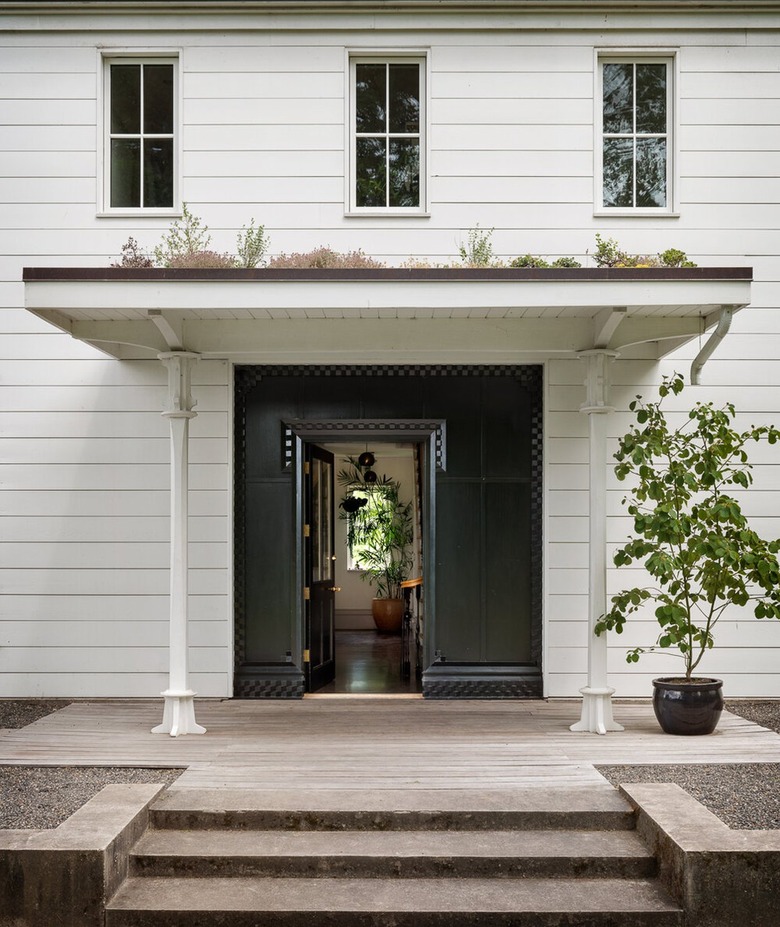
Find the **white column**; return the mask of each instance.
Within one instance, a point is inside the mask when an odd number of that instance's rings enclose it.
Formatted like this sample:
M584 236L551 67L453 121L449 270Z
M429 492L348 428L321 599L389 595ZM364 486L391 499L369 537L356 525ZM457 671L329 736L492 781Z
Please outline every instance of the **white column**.
M171 529L169 684L162 694L165 699L163 721L151 731L176 736L193 733L202 734L206 729L196 723L194 711L194 693L188 685L188 454L189 420L196 416L191 391L190 375L192 364L198 360L198 355L186 352L172 352L158 355L168 372L168 394L166 406L161 415L169 419L171 439Z
M595 637L594 630L596 623L606 610L606 574L607 564L606 541L606 479L607 415L615 410L608 405L609 391L609 368L616 353L608 350L597 349L583 352L579 355L587 365L586 390L587 399L579 411L589 416L589 514L588 685L580 690L583 697L580 721L570 726L572 731L604 734L608 731L622 731L623 727L613 720L611 698L615 690L607 685L607 636Z

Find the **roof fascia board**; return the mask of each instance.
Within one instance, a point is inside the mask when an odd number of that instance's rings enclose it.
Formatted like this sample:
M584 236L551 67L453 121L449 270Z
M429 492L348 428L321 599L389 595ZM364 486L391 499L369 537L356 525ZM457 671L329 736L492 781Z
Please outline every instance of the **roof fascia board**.
M25 306L31 310L87 311L107 308L146 312L151 309L187 311L222 306L228 309L255 310L267 308L304 310L314 306L324 310L367 309L412 310L422 308L440 310L487 308L549 308L600 310L606 307L629 307L644 306L697 307L744 306L750 303L751 277L731 279L716 276L699 278L643 276L596 278L574 275L561 278L540 276L495 278L470 275L441 278L375 277L345 279L337 273L329 280L320 275L307 279L274 279L250 277L230 279L74 279L50 277L32 278L25 271Z

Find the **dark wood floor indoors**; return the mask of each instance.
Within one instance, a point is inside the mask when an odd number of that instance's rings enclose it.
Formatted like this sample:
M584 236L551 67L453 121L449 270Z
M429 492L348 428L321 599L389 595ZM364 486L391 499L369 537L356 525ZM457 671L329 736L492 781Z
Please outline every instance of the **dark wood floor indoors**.
M354 694L361 695L414 693L419 691L419 685L412 671L410 680L402 680L400 671L401 653L401 635L381 634L374 630L362 631L336 631L336 675L334 681L318 690L316 694Z

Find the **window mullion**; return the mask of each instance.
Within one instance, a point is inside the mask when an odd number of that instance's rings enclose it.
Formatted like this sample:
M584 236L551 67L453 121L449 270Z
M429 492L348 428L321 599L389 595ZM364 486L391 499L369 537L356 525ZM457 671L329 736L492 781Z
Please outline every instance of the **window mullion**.
M139 187L139 200L141 208L145 207L144 164L145 147L144 136L145 89L145 68L143 64L140 64L140 102L139 125L139 166L140 170Z
M385 107L385 157L386 165L385 184L386 208L390 207L390 62L385 65L386 69L385 90L386 94Z
M632 170L632 206L636 208L637 202L637 65L635 61L632 65Z

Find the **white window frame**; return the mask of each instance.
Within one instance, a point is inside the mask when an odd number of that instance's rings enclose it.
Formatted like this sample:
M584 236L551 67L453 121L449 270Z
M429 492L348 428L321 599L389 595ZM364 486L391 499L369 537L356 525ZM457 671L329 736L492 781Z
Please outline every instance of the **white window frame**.
M669 48L657 49L595 49L594 89L594 215L601 217L628 216L678 217L678 146L679 142L678 105L678 50ZM615 207L605 206L603 200L603 65L612 63L647 64L654 63L667 65L667 166L666 176L667 188L666 205L657 207L636 206L626 207Z
M345 115L345 149L347 153L347 188L345 192L345 216L387 216L428 217L428 175L430 126L429 121L429 49L351 49L347 50L346 71L346 84L348 88ZM420 189L419 204L414 207L358 207L356 203L356 134L354 130L356 99L356 64L415 64L419 66L420 82Z
M181 217L180 171L181 159L181 49L124 49L103 49L99 51L100 86L98 132L98 170L97 215L105 217L112 216L152 216ZM110 130L111 64L162 64L171 64L173 68L173 202L170 207L114 207L110 206L111 184L111 135Z

